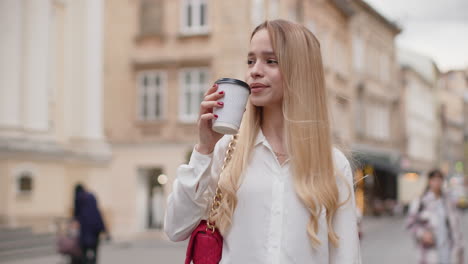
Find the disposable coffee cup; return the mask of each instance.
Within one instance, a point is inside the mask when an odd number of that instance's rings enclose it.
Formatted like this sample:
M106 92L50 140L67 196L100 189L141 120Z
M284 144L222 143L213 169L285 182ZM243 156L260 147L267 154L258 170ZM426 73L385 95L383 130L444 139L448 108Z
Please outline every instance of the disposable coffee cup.
M219 116L214 122L212 128L214 131L222 134L237 134L239 130L243 115L245 111L246 104L251 91L248 84L240 80L229 78L221 78L214 83L218 84L218 92L223 91L225 96L218 101L225 103L222 108L214 108L213 113Z

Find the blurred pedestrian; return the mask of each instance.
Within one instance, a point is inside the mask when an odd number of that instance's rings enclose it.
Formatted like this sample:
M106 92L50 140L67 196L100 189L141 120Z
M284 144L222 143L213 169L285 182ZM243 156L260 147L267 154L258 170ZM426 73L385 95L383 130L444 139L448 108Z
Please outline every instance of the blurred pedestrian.
M79 223L79 240L82 253L81 259L74 258L72 263L92 264L96 264L97 260L99 243L99 237L102 232L105 232L109 238L101 213L98 207L97 201L94 195L86 190L82 184L78 184L75 186L74 209L74 219Z
M420 264L463 264L463 241L460 223L461 219L454 205L442 188L444 180L444 175L439 169L431 171L428 175L428 186L422 196L412 202L410 206L408 220L408 226L417 244Z
M195 147L188 165L180 165L173 187L173 191L169 197L165 222L165 231L171 240L178 241L187 239L200 222L208 216L207 210L218 184L221 195L220 205L212 219L224 238L221 263L314 263L357 264L361 262L351 167L344 155L332 145L320 45L315 36L303 25L282 20L265 21L252 32L247 60L246 81L252 90L238 137L232 138L212 131L212 122L218 117L213 114L213 108L223 108L223 103L218 102L225 94L217 90L217 83L208 89L200 108L198 143ZM221 172L225 155L231 156L226 168ZM232 155L225 153L235 144Z

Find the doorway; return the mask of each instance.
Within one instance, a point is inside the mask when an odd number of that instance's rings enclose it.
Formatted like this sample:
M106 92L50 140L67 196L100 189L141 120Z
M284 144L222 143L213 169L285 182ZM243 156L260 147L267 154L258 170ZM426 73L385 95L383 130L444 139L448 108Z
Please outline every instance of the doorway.
M139 223L139 227L140 231L151 229L162 229L164 220L165 206L164 190L163 185L165 182L160 180L165 177L163 169L159 167L153 168L139 168L139 183L137 195L137 203Z

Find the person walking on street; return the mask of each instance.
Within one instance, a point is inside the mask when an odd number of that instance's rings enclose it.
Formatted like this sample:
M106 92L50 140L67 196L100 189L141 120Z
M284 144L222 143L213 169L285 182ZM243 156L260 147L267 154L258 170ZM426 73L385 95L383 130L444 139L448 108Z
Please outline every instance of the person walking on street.
M283 20L265 21L255 29L251 35L249 52L246 57L247 67L246 81L252 90L237 139L212 131L212 123L217 117L213 112L214 107L224 107L219 101L225 94L217 90L217 84L208 89L201 105L198 125L199 138L188 164L179 166L172 192L168 198L164 229L169 238L174 241L186 240L202 219L206 219L211 200L218 185L222 195L214 220L224 239L221 263L252 263L263 264L288 263L359 264L361 261L351 167L344 154L332 146L324 75L319 41L304 25ZM230 159L222 173L221 168L230 142L235 142L235 148Z
M411 232L418 248L418 263L423 264L463 264L464 260L463 239L460 227L460 216L452 202L442 188L444 179L444 175L441 171L436 169L428 173L428 185L423 195L412 202L409 210L407 226Z
M84 188L82 184L78 184L75 186L74 209L74 219L79 223L79 241L82 253L80 260L75 259L72 261L84 264L96 264L98 258L99 236L102 232L107 233L107 238L109 236L100 211L95 196Z

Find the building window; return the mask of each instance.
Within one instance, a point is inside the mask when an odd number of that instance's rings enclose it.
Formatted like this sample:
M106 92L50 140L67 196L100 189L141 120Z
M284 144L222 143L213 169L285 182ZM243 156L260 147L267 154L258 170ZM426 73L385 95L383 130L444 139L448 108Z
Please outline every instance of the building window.
M354 36L353 39L353 64L356 71L361 72L364 68L364 44L362 39L358 36Z
M21 172L17 178L17 193L21 194L24 195L22 194L28 195L26 194L31 194L33 190L33 178L31 173L29 172Z
M148 121L154 121L163 119L165 114L165 107L164 103L166 87L167 83L167 77L165 72L157 71L146 71L138 74L138 90L139 94L138 99L138 114L139 120Z
M388 55L384 53L381 53L380 58L380 75L382 81L387 82L391 79L389 77L391 72L390 65L390 59Z
M378 127L380 128L378 132L378 138L386 141L390 140L390 128L391 130L390 123L390 110L388 106L384 106L379 109L378 114L378 120L380 120L380 124Z
M390 114L388 106L384 105L380 105L375 102L366 104L366 129L367 135L374 139L381 140L385 141L390 139Z
M257 26L264 21L264 1L262 0L253 0L251 3L251 21L253 25L253 26Z
M163 28L163 0L142 0L140 6L140 33L144 36L153 35L157 36L162 34Z
M269 19L275 19L279 17L279 0L270 0L269 3Z
M316 35L320 43L320 47L322 58L323 66L326 68L330 68L331 64L331 58L330 54L333 47L333 43L331 34L328 28L322 27L318 27L317 30L318 30Z
M307 29L308 29L313 33L316 38L317 36L317 28L316 23L312 20L308 20L308 22L306 24Z
M333 116L334 130L336 136L339 142L343 143L343 140L348 140L350 136L349 125L350 116L348 100L345 98L337 95L335 102L333 102L332 112Z
M204 93L208 87L209 76L209 72L207 68L192 68L190 69L183 69L180 74L180 85L181 89L180 98L180 120L184 122L196 122L198 117L200 105L204 97Z
M357 91L358 89L357 95L356 106L356 110L355 117L356 115L355 121L356 131L359 136L363 136L365 131L365 110L364 91L364 87L362 84L358 86Z
M338 39L334 41L334 49L333 56L334 54L333 60L334 68L336 71L338 73L343 77L347 76L348 68L348 58L346 50L346 46L342 40Z
M379 60L380 58L378 50L372 45L366 45L366 53L365 51L366 57L366 73L373 78L378 79L380 78L380 62Z
M207 4L207 0L183 0L182 11L182 26L181 30L183 34L204 34L208 33L208 23Z
M299 18L298 9L296 5L291 5L290 7L289 5L288 12L288 19L295 22L298 22Z

